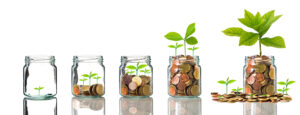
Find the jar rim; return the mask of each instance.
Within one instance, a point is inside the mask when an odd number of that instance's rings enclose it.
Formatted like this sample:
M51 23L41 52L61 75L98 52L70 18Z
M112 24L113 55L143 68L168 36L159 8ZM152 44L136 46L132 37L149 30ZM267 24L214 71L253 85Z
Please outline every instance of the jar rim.
M25 56L25 62L33 62L38 63L53 62L55 60L55 56L51 55L28 55L30 56Z
M149 55L134 55L130 56L121 56L121 61L126 62L135 62L138 61L136 62L141 61L150 61L151 60L151 56Z
M91 62L96 61L99 62L97 61L102 62L103 60L103 56L101 55L77 55L73 56L73 61L80 62Z

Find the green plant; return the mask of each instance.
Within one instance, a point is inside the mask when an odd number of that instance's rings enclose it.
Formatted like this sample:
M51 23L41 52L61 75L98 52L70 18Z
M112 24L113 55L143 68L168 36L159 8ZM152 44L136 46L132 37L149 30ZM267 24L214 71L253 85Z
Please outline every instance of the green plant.
M130 75L134 73L135 71L127 69L126 70L125 69L126 73Z
M84 84L84 82L88 79L83 78L85 79L81 79L79 80L83 82L83 86Z
M96 83L98 84L98 80L102 78L103 77L98 76L97 77L93 77L93 79L96 79Z
M236 89L232 89L232 91L237 92L239 92L243 90L243 88L241 88L237 87Z
M229 76L226 80L227 81L221 80L217 82L220 84L222 84L226 85L226 94L228 94L228 85L233 83L237 80L229 80Z
M184 53L186 57L186 44L192 45L196 45L198 42L199 41L195 38L197 37L191 36L195 31L195 23L193 23L191 24L187 27L186 33L184 39L179 33L175 32L170 32L164 36L167 39L173 41L179 41L183 40L184 42Z
M140 72L144 73L145 75L151 73L151 71L150 70L145 68L144 70L140 70Z
M284 87L282 89L278 89L278 91L282 92L282 94L284 94L288 95L288 90L290 90L290 88L288 88L288 86L295 83L297 81L289 81L289 79L287 79L286 82L282 81L278 82L279 85L283 85Z
M99 74L90 72L89 74L84 74L81 76L89 78L89 85L91 85L91 78Z
M177 49L183 46L183 44L178 44L177 41L175 45L170 45L167 47L172 48L176 49L175 50L175 57L177 54Z
M190 48L187 49L192 51L192 54L194 58L194 51L200 48L198 47L193 46L194 47Z
M282 15L279 15L275 16L274 13L275 11L273 10L268 12L262 16L261 15L258 11L255 16L250 12L246 10L245 11L244 18L240 18L238 19L241 23L250 28L254 29L257 32L249 32L239 27L232 27L227 29L223 31L224 34L228 36L233 36L240 37L239 44L239 46L253 46L258 40L259 44L259 55L262 56L262 51L261 47L262 43L264 46L270 47L281 48L286 48L284 40L281 36L271 37L273 38L265 37L264 36L265 34L269 29L273 23L279 19Z
M132 65L129 65L125 67L132 70L135 70L136 74L137 77L138 75L139 70L144 68L148 66L149 65L144 64L138 65L140 64L138 61L136 66Z
M41 86L35 88L33 89L38 91L38 95L40 95L40 90L44 89L44 87L39 87Z

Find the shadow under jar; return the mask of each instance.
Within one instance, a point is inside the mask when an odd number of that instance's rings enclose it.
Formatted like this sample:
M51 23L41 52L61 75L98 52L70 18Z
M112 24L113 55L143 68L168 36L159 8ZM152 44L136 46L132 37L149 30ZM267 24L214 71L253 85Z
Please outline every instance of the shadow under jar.
M244 67L244 91L246 94L250 94L265 95L265 94L272 95L276 93L276 67L274 64L274 57L272 56L249 56L245 58L246 65Z
M101 56L75 56L73 57L72 76L72 93L74 96L83 97L100 97L104 95L105 93L105 68L103 64L103 57Z
M168 85L169 89L168 93L170 96L177 97L193 97L200 96L201 92L201 68L199 64L199 56L186 56L180 55L182 56L170 56L169 60L170 64L168 68Z
M57 91L57 69L55 65L55 57L53 56L26 56L25 59L25 65L23 69L23 91L24 95L29 97L32 98L41 99L50 98L56 95Z
M121 58L120 75L119 83L120 91L120 95L127 97L147 97L152 95L153 91L153 69L150 63L152 61L151 60L150 56L122 56Z

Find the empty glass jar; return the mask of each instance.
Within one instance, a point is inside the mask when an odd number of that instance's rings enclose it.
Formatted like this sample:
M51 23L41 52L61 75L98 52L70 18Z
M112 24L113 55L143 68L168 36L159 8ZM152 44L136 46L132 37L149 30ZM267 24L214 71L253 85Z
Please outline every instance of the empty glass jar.
M120 91L120 95L128 97L130 97L151 96L153 91L153 87L152 83L153 79L153 69L150 63L151 61L150 56L122 56L121 58L120 75L119 83Z
M30 98L24 98L23 101L23 115L57 115L57 99L55 97L51 97L43 100L38 100Z
M23 91L24 95L33 98L40 98L42 99L52 97L56 95L57 91L57 69L55 65L55 60L54 56L26 56L25 59L25 65L23 69Z
M199 96L201 93L201 68L199 64L199 57L197 56L186 56L183 55L179 56L170 56L169 61L170 64L168 68L168 93L170 96L179 97L192 97Z
M75 96L84 96L99 97L104 95L105 91L105 68L103 64L103 57L101 56L75 56L73 57L72 76L72 94Z

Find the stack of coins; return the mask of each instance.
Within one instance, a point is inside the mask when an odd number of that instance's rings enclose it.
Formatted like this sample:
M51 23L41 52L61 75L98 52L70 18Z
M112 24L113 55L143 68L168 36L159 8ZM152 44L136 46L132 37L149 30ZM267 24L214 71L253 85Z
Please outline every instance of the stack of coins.
M186 56L180 55L181 56L173 57L173 58L171 67L169 72L169 95L174 96L199 96L200 94L200 69L198 65L196 63L194 57L190 56Z
M245 93L248 94L255 94L262 95L267 94L271 95L275 93L276 93L276 87L275 68L273 64L272 66L272 62L270 58L266 56L251 56L253 57L248 57L248 64L245 71L245 87L244 85Z
M152 88L150 84L151 84L151 78L150 76L142 75L138 76L134 75L130 75L126 74L122 76L121 81L121 87L120 89L121 95L126 96L150 96L152 93Z
M77 96L102 96L104 93L104 88L102 84L95 84L91 85L73 85L73 94Z

